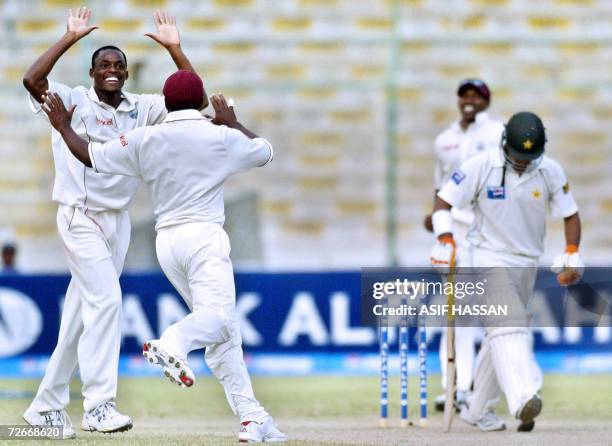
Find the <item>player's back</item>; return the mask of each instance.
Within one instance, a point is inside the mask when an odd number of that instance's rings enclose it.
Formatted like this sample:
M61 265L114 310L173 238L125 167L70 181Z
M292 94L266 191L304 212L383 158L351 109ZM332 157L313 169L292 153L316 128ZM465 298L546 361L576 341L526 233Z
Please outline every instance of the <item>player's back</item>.
M272 158L272 148L266 140L260 138L250 139L237 130L224 126L215 125L203 117L195 109L170 113L162 124L145 129L138 153L138 159L140 175L149 189L154 204L156 220L156 229L186 222L203 221L223 224L224 220L223 185L226 178L231 174L266 164Z

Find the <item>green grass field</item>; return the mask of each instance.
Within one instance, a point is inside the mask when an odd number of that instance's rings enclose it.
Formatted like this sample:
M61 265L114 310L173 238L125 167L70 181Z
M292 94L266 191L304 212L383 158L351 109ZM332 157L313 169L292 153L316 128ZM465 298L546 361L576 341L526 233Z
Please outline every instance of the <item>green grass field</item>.
M399 379L390 382L390 428L378 429L378 381L376 377L338 377L254 378L254 385L257 396L287 434L291 444L301 445L324 444L447 444L455 446L463 444L546 444L563 445L610 444L612 436L612 375L576 376L547 375L543 392L544 410L537 423L535 431L527 434L515 432L516 424L507 414L504 401L500 403L498 412L509 423L506 432L484 433L462 423L456 416L451 434L442 433L441 416L433 411L431 404L428 427L411 426L403 429L399 427ZM181 389L160 378L120 379L118 407L134 419L134 429L126 433L104 435L83 432L79 429L82 412L80 397L70 404L69 413L77 430L77 439L73 444L101 445L236 444L238 422L229 409L221 387L212 377L201 377L192 389ZM0 424L23 424L21 416L30 401L30 396L2 400L0 406ZM15 391L35 392L38 381L26 380L1 380L0 392ZM410 410L417 413L416 377L410 377ZM439 376L431 376L429 382L429 399L440 393ZM78 396L78 381L71 392ZM37 445L53 442L31 441Z

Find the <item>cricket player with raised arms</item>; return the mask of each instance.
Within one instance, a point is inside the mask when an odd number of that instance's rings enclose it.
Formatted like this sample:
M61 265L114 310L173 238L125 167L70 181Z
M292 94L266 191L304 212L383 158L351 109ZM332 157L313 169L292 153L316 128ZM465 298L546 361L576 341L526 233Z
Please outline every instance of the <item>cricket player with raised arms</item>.
M70 152L58 132L52 129L52 143L55 171L53 198L58 204L57 225L71 274L71 280L65 296L57 345L51 357L36 396L24 414L25 421L32 425L63 426L63 438L72 438L76 435L65 409L69 402L69 384L78 368L81 377L84 412L81 428L87 431L114 432L130 429L133 425L130 417L118 411L115 404L121 333L122 296L119 281L129 243L131 226L127 209L139 185L138 178L98 173L82 165ZM47 78L65 51L99 27L88 24L91 14L88 8L82 7L69 12L66 33L31 65L24 76L23 83L29 93L32 110L40 116L46 117L40 106L47 91L54 92L67 106L79 108L72 118L73 129L82 138L92 143L103 143L115 139L121 134L137 128L161 122L167 114L162 95L132 94L122 89L129 75L126 55L116 46L104 46L93 52L89 74L94 85L71 87ZM182 50L175 18L157 10L153 15L157 33L146 34L166 49L179 69L194 70Z
M191 388L196 378L187 363L187 355L192 350L204 348L207 365L223 386L230 406L240 419L239 440L243 442L276 442L285 440L285 435L277 429L271 417L255 398L250 379L243 358L241 334L235 307L235 292L229 240L224 230L224 181L230 175L269 163L273 156L272 145L240 124L233 110L222 95L214 95L211 100L215 110L215 119L208 120L199 111L207 101L202 80L194 72L179 70L166 80L163 93L168 114L162 123L156 126L138 128L104 144L86 141L71 128L71 116L79 110L73 105L67 112L58 94L49 93L43 106L50 120L77 159L95 171L142 178L150 193L154 206L157 236L156 249L159 262L164 272L191 310L189 315L166 329L159 340L145 342L143 354L151 363L160 365L171 382Z
M472 266L479 268L494 268L503 279L504 286L499 289L508 302L526 303L533 293L539 259L543 252L547 210L551 208L553 215L563 218L566 243L565 252L556 257L551 269L558 274L557 279L562 286L568 286L580 279L584 269L584 264L578 251L581 229L578 208L570 191L568 182L560 165L544 154L546 141L545 127L539 117L532 112L520 112L512 116L506 125L499 150L484 153L468 160L456 171L438 193L432 218L434 232L439 239L431 254L433 266L449 265L455 250L453 221L450 210L455 207L463 208L471 204L476 218L467 236L472 252ZM518 431L531 431L542 408L532 365L528 323L527 317L515 326L487 326L485 339L476 359L474 388L461 412L462 420L485 431L504 430L506 425L493 411L502 390L506 398L509 412L519 420Z

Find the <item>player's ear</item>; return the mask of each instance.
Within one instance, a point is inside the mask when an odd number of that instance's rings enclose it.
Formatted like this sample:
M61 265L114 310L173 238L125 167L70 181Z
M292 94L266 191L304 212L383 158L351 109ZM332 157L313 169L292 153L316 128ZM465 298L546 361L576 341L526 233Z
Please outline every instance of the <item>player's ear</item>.
M90 78L93 78L94 76L94 69L92 68L89 69L89 74Z
M129 77L129 72L127 69L125 72L125 79L126 81Z

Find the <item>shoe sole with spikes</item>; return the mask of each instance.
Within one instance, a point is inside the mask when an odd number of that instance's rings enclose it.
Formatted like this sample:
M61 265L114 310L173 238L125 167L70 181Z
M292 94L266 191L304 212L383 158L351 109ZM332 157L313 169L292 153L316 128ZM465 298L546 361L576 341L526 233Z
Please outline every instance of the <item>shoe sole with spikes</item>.
M195 381L195 376L190 368L185 361L177 358L161 347L157 341L146 341L143 346L143 356L149 363L159 365L163 370L164 376L171 382L181 387L190 387L194 385Z

